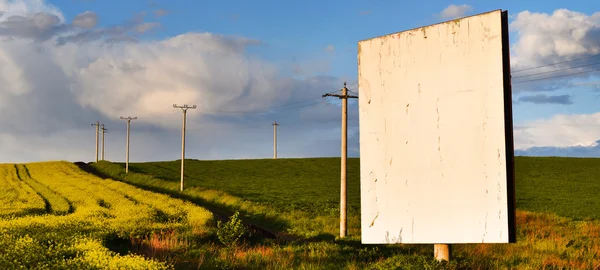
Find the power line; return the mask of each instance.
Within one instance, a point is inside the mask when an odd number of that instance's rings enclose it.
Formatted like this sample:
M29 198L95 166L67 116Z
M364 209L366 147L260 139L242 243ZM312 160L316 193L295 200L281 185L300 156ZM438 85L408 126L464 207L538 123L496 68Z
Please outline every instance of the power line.
M526 75L521 76L513 77L513 79L521 78L534 76L544 74L551 73L568 70L584 67L596 65L599 65L600 63L600 62L596 62L598 63L594 63L577 66L560 69L550 71L542 72Z
M600 68L596 69L594 69L580 72L567 74L559 75L543 78L534 79L516 82L511 83L513 84L517 84L529 82L544 80L551 79L559 78L577 75L594 72L599 71L600 71Z
M256 110L236 111L211 111L208 113L214 113L233 114L246 114L263 113L267 113L275 111L283 111L296 108L300 108L308 106L317 105L318 105L318 102L313 102L317 100L315 98L312 103L306 104L295 104L294 106L290 106L288 107L283 105L261 109ZM281 109L276 109L279 108Z
M593 55L595 56L591 56L575 59L566 61L558 62L551 64L544 65L540 66L533 67L517 70L511 72L513 73L520 72L528 70L536 69L545 67L557 65L567 63L583 60L599 57L600 57L600 55Z
M322 101L321 98L311 98L307 99L273 106L261 109L241 111L221 111L223 110L215 111L204 111L205 113L218 114L244 114L263 113L267 113L275 111L284 111L282 110L301 108L308 106L320 105L320 102L313 102L315 101ZM326 94L332 94L339 91L331 91ZM310 102L313 101L312 103L308 104L300 104L303 103Z
M271 109L275 108L284 107L289 105L293 105L310 101L321 100L318 98L310 98L312 99L308 99L295 102L288 103L280 105L273 106L266 109Z

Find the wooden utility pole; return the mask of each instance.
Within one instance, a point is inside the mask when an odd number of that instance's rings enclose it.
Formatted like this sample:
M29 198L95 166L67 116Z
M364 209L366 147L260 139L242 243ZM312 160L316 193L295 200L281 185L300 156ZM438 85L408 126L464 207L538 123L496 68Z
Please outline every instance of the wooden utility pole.
M277 159L277 126L279 125L275 120L272 124L274 128L274 159Z
M348 95L348 90L346 86L346 82L344 82L344 86L341 90L341 95L337 94L329 94L329 93L322 95L323 98L329 96L337 97L342 100L342 121L341 156L341 175L340 198L340 238L344 238L347 233L347 205L346 201L347 195L347 150L347 98L358 98L358 96Z
M99 146L98 148L99 142L99 137L98 139L99 134L99 130L100 124L98 120L95 124L91 124L91 126L96 126L95 132L96 130L95 144L96 142L95 151L95 161L97 164L98 160L98 154Z
M189 106L186 104L182 105L184 106L179 106L175 104L173 104L174 109L175 108L181 108L183 113L182 128L182 140L181 161L181 170L180 191L183 191L184 185L184 169L185 149L185 142L186 120L186 114L188 109L196 109L196 105Z
M130 134L130 124L131 120L134 120L138 118L136 117L130 117L124 118L126 117L121 117L119 118L127 121L127 126L126 145L126 173L128 173L129 158Z
M101 156L101 160L105 160L104 156L105 150L105 133L107 130L104 124L101 125L102 137L102 145Z

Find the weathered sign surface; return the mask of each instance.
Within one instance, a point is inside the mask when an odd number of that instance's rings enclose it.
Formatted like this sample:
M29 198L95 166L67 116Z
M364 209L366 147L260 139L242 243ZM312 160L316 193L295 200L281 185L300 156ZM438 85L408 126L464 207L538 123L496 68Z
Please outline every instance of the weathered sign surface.
M505 243L515 241L512 112L507 13L499 10L434 25L361 41L358 46L360 145L361 169L361 226L363 243Z

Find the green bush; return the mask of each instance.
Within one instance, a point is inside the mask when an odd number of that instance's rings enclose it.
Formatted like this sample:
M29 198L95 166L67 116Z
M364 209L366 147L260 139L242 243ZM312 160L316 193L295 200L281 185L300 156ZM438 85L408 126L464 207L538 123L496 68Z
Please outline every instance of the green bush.
M236 211L230 218L229 221L224 223L220 221L217 222L217 234L219 241L223 244L228 247L232 247L236 245L240 238L246 233L246 229L244 225L239 217L239 212Z

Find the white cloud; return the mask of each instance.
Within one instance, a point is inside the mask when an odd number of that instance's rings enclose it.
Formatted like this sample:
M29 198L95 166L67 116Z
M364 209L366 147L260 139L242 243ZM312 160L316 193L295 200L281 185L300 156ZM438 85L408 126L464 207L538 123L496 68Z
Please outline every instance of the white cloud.
M515 145L515 149L524 149L532 147L545 147L549 146L554 147L585 146L593 146L600 137L600 129L597 128L600 126L600 112L593 114L575 114L569 115L559 114L546 119L540 119L515 126L514 131Z
M519 13L511 24L511 30L516 33L519 41L513 47L514 55L511 61L515 68L525 68L579 58L600 53L600 12L589 15L564 9L558 9L551 14L539 13L533 13L529 11L524 11Z
M600 58L600 12L589 15L564 9L558 9L551 14L539 13L524 11L517 14L510 26L511 30L515 35L512 39L517 40L511 48L511 63L513 71L513 83L518 91L545 91L568 87L574 79L588 78L594 74L586 71L597 69ZM551 79L536 81L545 78ZM532 67L542 67L532 69ZM536 80L531 82L524 81Z
M93 107L105 115L113 117L136 113L166 127L180 125L171 121L173 115L179 113L170 107L173 103L197 104L199 113L222 110L233 110L240 111L261 109L280 98L285 98L286 93L277 91L277 69L273 66L244 55L245 40L230 39L210 34L194 34L190 33L159 42L129 43L112 46L110 50L104 50L86 66L62 66L69 73L78 73L72 80L71 88L81 104ZM66 50L81 50L85 55L90 51L78 46L69 46ZM232 105L232 101L239 104Z
M74 26L83 28L90 29L95 27L98 21L97 13L89 11L87 11L80 14L76 15L72 22Z
M125 124L119 116L137 116L138 120L132 121L132 160L162 160L179 158L181 111L171 107L175 103L197 104L199 108L188 112L187 157L194 158L271 157L272 131L270 124L274 119L280 122L278 151L281 157L316 155L339 155L339 142L324 148L327 140L339 140L339 107L321 104L321 94L338 89L343 81L329 77L310 77L303 80L281 77L281 68L246 52L247 46L260 45L260 41L245 38L222 36L209 33L188 33L157 41L119 42L106 43L106 38L127 37L123 29L133 29L144 20L136 20L134 24L87 30L68 29L64 32L52 31L46 40L23 35L0 42L0 125L2 129L0 144L0 162L60 159L89 161L93 159L94 128L89 125L98 120L111 131L107 135L107 159L124 160ZM311 99L299 104L306 106L280 106L276 113L225 113L225 111L264 111L271 107ZM24 16L32 7L10 8L11 16ZM53 10L40 6L39 10L48 12ZM351 117L356 117L356 112L350 110ZM44 3L40 1L29 1L35 4ZM55 9L58 18L63 15ZM58 25L69 25L62 21Z
M141 23L137 25L136 25L134 29L139 33L144 33L149 31L160 26L162 24L155 22L147 22L145 23Z
M64 16L60 10L54 6L45 2L44 0L21 0L17 1L9 0L0 0L0 11L4 15L0 17L0 21L6 20L8 18L15 15L20 16L25 16L32 15L38 13L47 13L58 17L61 23L65 22Z
M469 5L465 4L461 5L457 5L451 4L442 11L439 15L440 18L445 19L455 19L459 17L463 17L465 16L472 11L473 11L473 7Z
M596 157L600 156L600 141L598 141L592 145L582 146L555 147L535 147L524 149L519 150L515 150L515 155L520 156L551 156L574 157Z
M511 48L511 57L513 89L516 94L522 94L528 91L545 91L566 90L573 91L577 90L598 91L598 82L589 79L596 75L592 71L599 68L600 60L600 12L588 14L563 9L559 9L550 14L525 11L518 13L510 25L512 40L516 41ZM595 145L600 137L600 133L597 128L600 123L600 113L595 114L571 115L555 115L551 118L541 119L516 126L514 132L516 149L522 149L521 153L543 154L548 153L583 154L600 153ZM554 97L555 101L562 96L554 95L538 95L528 97ZM569 93L569 97L576 94ZM523 81L534 80L530 82Z

